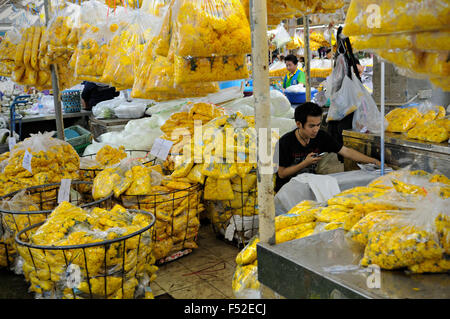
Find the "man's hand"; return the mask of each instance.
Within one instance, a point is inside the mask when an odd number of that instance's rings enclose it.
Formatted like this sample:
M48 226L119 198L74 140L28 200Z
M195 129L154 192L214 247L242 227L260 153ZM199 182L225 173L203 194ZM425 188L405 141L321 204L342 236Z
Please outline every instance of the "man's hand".
M368 164L377 164L375 165L381 166L381 162L378 160L374 158L365 155L357 151L347 147L343 146L341 150L337 153L340 155L346 158L353 160L353 161Z
M318 154L316 153L309 153L303 162L305 163L306 167L310 166L319 162L322 158L320 157L314 157Z
M278 176L281 178L286 178L295 175L300 171L305 168L317 163L318 162L323 158L319 157L314 157L312 156L317 154L315 153L309 153L305 159L301 162L295 165L293 165L289 167L285 167L279 166L278 171Z

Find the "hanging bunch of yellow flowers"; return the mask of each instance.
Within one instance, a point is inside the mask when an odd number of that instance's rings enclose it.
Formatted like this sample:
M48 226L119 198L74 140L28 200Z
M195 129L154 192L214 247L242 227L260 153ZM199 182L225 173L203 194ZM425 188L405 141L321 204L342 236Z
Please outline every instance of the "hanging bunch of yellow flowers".
M239 0L231 0L204 1L196 0L192 1L182 0L180 3L180 8L175 18L174 33L177 42L176 55L181 56L207 57L213 55L227 56L228 55L239 55L246 54L251 52L251 48L250 27L243 6Z
M78 80L82 80L99 82L103 74L108 54L109 45L109 41L112 34L108 26L106 25L102 25L99 27L94 27L90 30L86 31L78 45L74 54L76 58L75 63L75 75Z

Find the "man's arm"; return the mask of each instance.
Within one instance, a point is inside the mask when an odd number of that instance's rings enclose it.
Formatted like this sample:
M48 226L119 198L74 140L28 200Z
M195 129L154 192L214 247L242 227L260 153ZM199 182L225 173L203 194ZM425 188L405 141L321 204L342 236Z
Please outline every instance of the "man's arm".
M314 153L310 153L303 161L295 165L293 165L289 167L285 167L279 166L278 171L278 176L283 179L291 176L294 175L301 170L307 167L320 161L322 157L313 157Z
M343 146L339 152L337 153L344 157L360 163L369 163L378 165L382 165L380 161L374 158L365 155L357 151L347 147Z

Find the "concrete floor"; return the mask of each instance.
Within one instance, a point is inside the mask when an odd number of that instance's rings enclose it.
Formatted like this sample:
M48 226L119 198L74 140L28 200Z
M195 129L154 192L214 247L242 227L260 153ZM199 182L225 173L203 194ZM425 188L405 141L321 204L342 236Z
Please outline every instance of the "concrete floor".
M13 272L9 270L2 268L0 271L0 299L33 299L34 295L28 292L28 288L29 286L25 279L22 275L17 275Z

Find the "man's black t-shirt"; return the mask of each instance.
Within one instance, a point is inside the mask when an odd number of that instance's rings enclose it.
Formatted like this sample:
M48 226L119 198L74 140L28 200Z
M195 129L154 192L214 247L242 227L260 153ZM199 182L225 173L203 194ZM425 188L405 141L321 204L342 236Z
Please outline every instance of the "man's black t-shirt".
M97 85L96 83L90 82L85 82L84 89L81 96L86 103L86 110L92 110L92 108L100 102L107 100L110 100L120 95L120 92L117 92L114 87Z
M310 140L309 144L305 147L299 142L295 134L296 129L287 133L281 137L276 148L274 162L279 164L279 166L286 168L297 164L303 161L309 153L315 153L319 154L323 152L331 152L338 153L342 147L342 143L338 142L327 133L321 130L318 133L316 137ZM293 176L288 177L283 179L279 177L277 172L276 177L276 184L275 191L277 191L285 184L290 181ZM316 165L312 165L301 170L296 174L305 173L314 173Z

